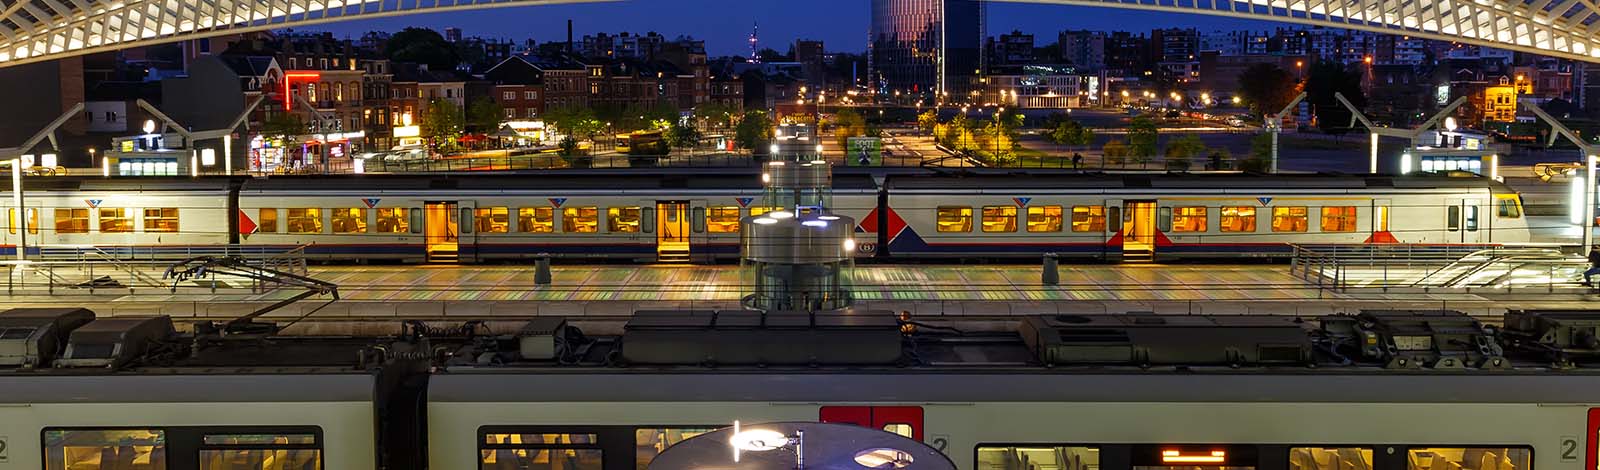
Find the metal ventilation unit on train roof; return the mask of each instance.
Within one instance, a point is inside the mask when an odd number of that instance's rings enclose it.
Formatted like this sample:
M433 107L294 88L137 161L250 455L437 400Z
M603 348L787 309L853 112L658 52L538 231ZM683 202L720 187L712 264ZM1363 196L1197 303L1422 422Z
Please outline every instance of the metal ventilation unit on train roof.
M1501 338L1508 347L1544 355L1557 365L1568 366L1575 362L1587 362L1600 360L1600 310L1512 310L1505 313Z
M1491 332L1477 320L1461 312L1442 310L1364 310L1356 315L1337 315L1322 317L1320 321L1323 338L1331 343L1330 351L1346 360L1380 361L1386 368L1407 369L1458 369L1473 368L1494 369L1509 368L1510 364Z
M1222 316L1131 314L1127 315L1049 315L1024 317L1019 328L1023 341L1042 363L1057 365L1093 364L1176 365L1216 365L1305 364L1312 361L1312 346L1303 325L1291 317L1258 315Z
M136 359L146 353L152 344L170 339L175 333L171 318L166 316L139 318L122 317L97 319L73 331L70 336L64 355L54 363L58 367L99 367L118 368Z
M704 364L788 365L871 364L891 364L901 359L902 336L898 319L889 311L843 311L834 313L723 311L718 312L699 310L653 311L636 311L626 324L622 338L622 357L630 363L687 365Z
M81 308L19 308L0 312L0 365L31 367L47 367L60 353L72 331L94 320L95 315L92 311Z

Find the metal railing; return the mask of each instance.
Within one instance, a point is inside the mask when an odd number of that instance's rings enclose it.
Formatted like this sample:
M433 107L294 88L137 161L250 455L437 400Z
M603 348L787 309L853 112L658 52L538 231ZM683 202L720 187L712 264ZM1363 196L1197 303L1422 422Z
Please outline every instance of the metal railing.
M1589 265L1582 257L1566 253L1557 245L1530 244L1520 245L1296 245L1292 244L1290 274L1320 289L1343 292L1353 288L1370 288L1383 290L1408 289L1425 292L1441 289L1504 289L1539 287L1550 293L1559 288L1577 288L1580 273Z
M60 245L46 245L40 247L37 259L21 261L0 261L7 269L7 295L30 294L57 295L61 290L92 294L107 290L124 291L131 294L141 289L173 290L179 287L159 278L160 273L174 263L202 256L237 257L252 266L306 276L309 270L305 252L309 245L296 246L286 250L279 246L227 246L183 247ZM218 289L247 288L251 294L265 293L283 286L252 279L247 283L231 284L230 280L211 275L201 279L194 279L192 287L203 288L214 294Z

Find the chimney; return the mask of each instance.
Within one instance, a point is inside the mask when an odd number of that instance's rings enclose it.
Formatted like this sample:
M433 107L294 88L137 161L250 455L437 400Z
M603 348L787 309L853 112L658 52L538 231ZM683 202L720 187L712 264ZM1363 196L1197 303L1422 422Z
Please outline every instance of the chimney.
M570 18L567 22L567 40L566 45L567 53L570 54L573 52L573 22Z

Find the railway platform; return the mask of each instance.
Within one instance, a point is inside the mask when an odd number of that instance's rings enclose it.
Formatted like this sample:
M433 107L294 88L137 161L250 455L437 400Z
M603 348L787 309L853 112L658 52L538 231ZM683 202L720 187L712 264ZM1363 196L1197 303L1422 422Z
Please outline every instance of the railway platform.
M915 316L961 315L975 318L1047 313L1155 313L1321 315L1370 308L1397 309L1452 309L1493 318L1508 308L1588 308L1600 301L1600 296L1569 281L1509 289L1418 289L1361 287L1360 283L1321 284L1283 264L1226 265L1186 264L1061 265L1058 285L1043 285L1038 265L860 265L854 268L850 291L859 307L911 312ZM326 296L310 296L264 315L270 320L303 319L309 322L395 319L520 318L545 315L618 319L642 309L738 309L747 285L745 268L734 265L698 266L652 265L553 266L549 284L536 283L534 266L422 266L310 266L306 275L338 286L339 301ZM159 271L113 276L103 270L92 277L60 270L46 276L38 266L12 270L1 296L11 306L89 306L102 315L169 315L185 319L231 319L304 293L295 287L267 287L227 277L192 279L177 284L162 279Z

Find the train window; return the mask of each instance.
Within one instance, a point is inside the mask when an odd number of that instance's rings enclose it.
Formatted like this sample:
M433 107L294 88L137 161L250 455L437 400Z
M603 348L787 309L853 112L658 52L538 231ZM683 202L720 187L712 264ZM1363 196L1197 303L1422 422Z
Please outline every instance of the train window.
M941 206L937 208L937 218L936 223L938 232L970 232L972 223L972 209L969 207L947 206Z
M708 231L712 233L737 233L740 229L739 207L735 206L713 206L708 208L707 219L708 227Z
M410 215L409 222L411 233L415 234L422 233L425 226L425 216L423 208L409 208Z
M1202 232L1207 231L1208 208L1201 206L1194 206L1190 207L1178 207L1174 209L1172 224L1172 232Z
M1452 205L1447 208L1447 230L1452 232L1460 230L1460 207L1458 206Z
M1168 207L1161 207L1157 209L1157 230L1165 232L1166 231L1171 231L1172 227L1172 208Z
M165 432L158 429L46 429L43 434L44 470L96 470L105 469L128 470L164 470L167 466L167 445Z
M1479 207L1476 205L1466 205L1465 227L1467 231L1477 231L1479 228Z
M1062 231L1063 223L1063 210L1061 206L1049 205L1045 206L1030 206L1027 211L1027 231L1032 232L1058 232Z
M518 220L519 230L524 233L550 233L554 232L554 209L551 207L524 207L519 209L518 214Z
M276 233L278 229L278 211L274 208L261 208L258 212L257 224L258 228L257 233Z
M641 211L640 207L609 207L607 213L607 226L609 232L630 233L636 233L640 231Z
M179 232L179 217L177 208L147 208L143 210L143 226L145 232Z
M597 434L513 434L486 434L484 443L480 448L480 468L484 470L603 470L603 454L597 442Z
M980 445L977 449L977 461L976 470L1034 470L1042 468L1050 468L1056 470L1098 470L1100 466L1100 453L1098 448L1081 446L994 446Z
M1104 231L1107 217L1105 206L1074 206L1072 209L1072 232L1100 232Z
M1308 228L1308 208L1304 206L1288 206L1286 207L1274 207L1273 211L1272 228L1274 232L1306 232Z
M1012 232L1016 231L1017 206L1011 205L1004 205L1002 206L984 206L982 210L982 231L987 232Z
M106 233L124 233L133 231L133 221L126 208L99 208L99 227L101 232Z
M779 209L775 207L752 206L749 210L751 217L758 217L765 213L773 211Z
M39 234L39 227L38 210L33 208L28 208L26 211L28 217L26 226L28 234ZM8 209L8 215L9 221L8 226L10 234L17 234L18 223L16 213L16 208Z
M598 231L598 208L593 206L587 207L572 207L564 208L562 214L562 224L564 232L573 233L594 233Z
M322 452L315 434L296 434L208 434L203 436L199 456L200 470L285 470L320 469L322 465Z
M405 208L378 208L376 211L375 232L380 233L405 233L409 231L409 222Z
M509 230L509 209L506 207L475 208L475 219L476 230L480 233L507 233Z
M1529 448L1497 447L1455 447L1451 448L1436 447L1432 448L1412 448L1408 450L1408 470L1530 470L1531 452Z
M690 218L691 230L695 233L704 233L706 230L706 216L704 207L695 207L690 210Z
M547 433L492 433L485 435L485 444L496 445L532 445L597 444L598 434L583 434L579 433L569 434Z
M365 233L367 230L367 209L361 208L338 208L331 210L332 228L333 233Z
M1355 206L1321 207L1321 231L1326 232L1352 232L1356 230L1357 219Z
M65 233L88 233L89 229L90 216L88 209L54 209L55 230L58 234Z
M911 424L903 423L889 423L882 426L882 430L894 434L909 438L914 438L915 434L914 428Z
M1295 447L1290 449L1289 456L1289 470L1373 470L1373 452L1372 448L1347 447Z
M670 447L680 442L708 432L713 431L717 428L705 427L707 428L639 428L635 430L636 459L636 470L644 470L653 459ZM733 207L734 211L737 212L737 207Z
M1389 230L1389 218L1390 210L1389 206L1377 206L1375 212L1375 225L1374 230L1382 232Z
M1220 208L1220 221L1219 226L1221 232L1255 232L1257 228L1256 219L1256 208L1249 206L1224 206Z
M1113 232L1121 232L1124 221L1122 217L1122 207L1107 207L1106 209L1108 225L1108 231Z
M287 228L289 233L322 233L322 223L321 208L292 208L287 210Z
M1496 215L1501 218L1520 218L1522 214L1522 210L1518 196L1514 194L1495 194L1497 212Z

